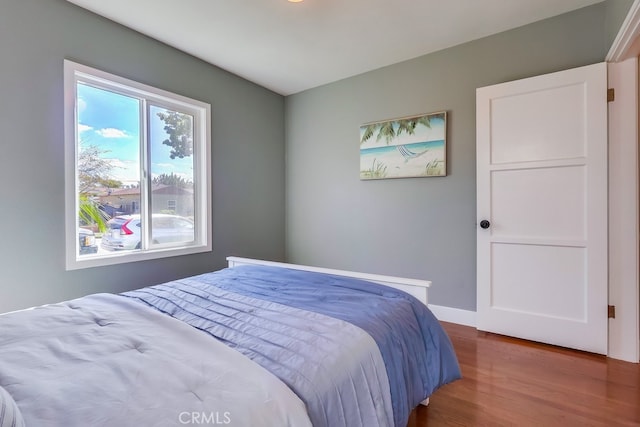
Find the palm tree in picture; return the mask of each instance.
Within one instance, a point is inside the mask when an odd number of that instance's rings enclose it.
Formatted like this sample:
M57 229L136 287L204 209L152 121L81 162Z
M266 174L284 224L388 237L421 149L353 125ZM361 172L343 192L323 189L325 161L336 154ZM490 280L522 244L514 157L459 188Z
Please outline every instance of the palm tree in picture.
M376 141L379 141L384 138L387 145L394 139L404 133L411 135L415 134L415 130L418 125L423 125L431 129L430 117L425 115L383 122L372 123L363 125L364 130L360 142L362 144L369 140L377 132Z

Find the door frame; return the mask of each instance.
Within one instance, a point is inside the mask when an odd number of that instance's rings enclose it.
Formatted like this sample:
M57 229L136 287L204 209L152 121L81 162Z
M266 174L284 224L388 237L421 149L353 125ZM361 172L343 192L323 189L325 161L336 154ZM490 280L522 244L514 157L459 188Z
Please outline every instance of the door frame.
M606 62L620 62L626 59L640 55L640 0L635 0L630 8L626 17L605 59Z
M640 357L639 278L639 229L638 140L638 58L631 58L621 62L608 64L608 86L615 89L615 100L608 105L609 163L609 304L616 307L615 318L609 319L609 335L608 356L614 358L638 363Z
M640 52L640 0L635 0L628 13L606 58L609 63L609 87L615 89L615 100L609 104L609 218L610 222L609 247L609 304L616 306L616 318L609 321L609 341L608 356L636 363L640 362L640 211L639 204L640 198L638 146L638 116L639 112L638 56Z

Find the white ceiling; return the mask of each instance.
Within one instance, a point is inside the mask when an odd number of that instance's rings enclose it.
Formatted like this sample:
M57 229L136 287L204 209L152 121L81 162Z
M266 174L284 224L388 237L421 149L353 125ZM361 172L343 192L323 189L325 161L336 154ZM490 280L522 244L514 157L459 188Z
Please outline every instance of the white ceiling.
M283 95L288 95L523 25L596 3L603 0L305 0L301 3L290 3L286 0L67 0L80 6L193 55Z

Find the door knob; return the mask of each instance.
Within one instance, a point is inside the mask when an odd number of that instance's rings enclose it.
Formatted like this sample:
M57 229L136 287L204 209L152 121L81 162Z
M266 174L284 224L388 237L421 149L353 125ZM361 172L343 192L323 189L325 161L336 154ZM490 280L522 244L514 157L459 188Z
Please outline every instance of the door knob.
M481 221L480 222L480 227L483 229L488 229L490 226L491 225L489 221L487 220L483 220Z

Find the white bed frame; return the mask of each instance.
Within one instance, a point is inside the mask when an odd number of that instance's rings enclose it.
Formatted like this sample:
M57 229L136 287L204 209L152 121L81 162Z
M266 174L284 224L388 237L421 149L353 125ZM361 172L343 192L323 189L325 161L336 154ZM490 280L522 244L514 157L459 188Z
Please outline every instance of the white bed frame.
M245 265L256 265L273 266L299 270L316 272L366 280L392 287L407 292L415 297L424 304L427 305L428 301L428 289L431 285L430 281L415 279L390 276L349 271L294 264L253 259L230 256L226 258L230 268L238 266ZM420 403L425 406L429 405L429 397Z
M366 280L374 282L398 289L408 293L414 296L424 304L427 305L428 301L428 289L431 285L430 281L415 279L373 274L356 272L294 264L260 260L230 256L226 258L228 262L228 267L234 267L242 265L258 265L273 266L299 270L316 272Z

